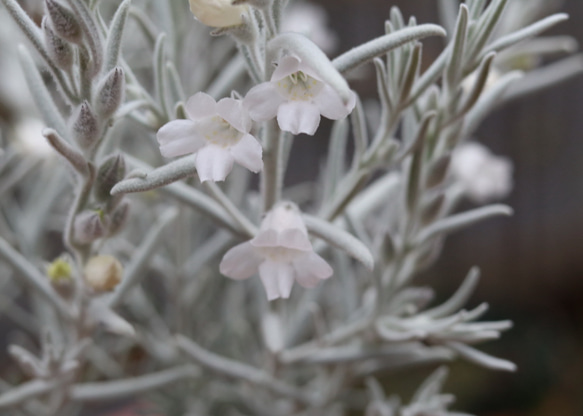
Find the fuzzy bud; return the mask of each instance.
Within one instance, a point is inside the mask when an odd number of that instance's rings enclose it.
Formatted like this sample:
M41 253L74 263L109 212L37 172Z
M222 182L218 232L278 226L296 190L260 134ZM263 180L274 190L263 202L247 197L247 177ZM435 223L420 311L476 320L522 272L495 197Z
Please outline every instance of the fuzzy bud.
M123 273L123 267L119 261L114 257L110 255L98 255L89 259L84 269L84 277L87 284L94 290L98 292L103 292L112 291L121 281Z
M123 156L119 155L111 155L100 165L97 174L93 191L96 199L101 202L108 201L111 197L110 192L114 185L123 179L126 173L126 165Z
M74 43L80 44L82 40L82 30L77 18L73 12L58 2L53 0L45 0L46 8L54 29L58 36L64 39Z
M97 93L95 101L95 108L98 115L103 119L111 117L119 107L124 98L125 84L125 78L123 69L120 67L116 67L109 72L100 83L97 89Z
M105 232L105 228L100 212L92 211L84 211L77 216L74 223L74 233L75 241L81 244L88 244L104 236Z
M248 8L246 5L233 5L231 0L189 0L191 13L192 12L198 21L208 26L220 28L235 26L240 25L244 23L242 16L247 12Z
M109 220L108 235L111 236L121 231L124 227L127 221L129 214L130 204L126 201L120 205L115 209L111 215Z
M87 101L84 101L80 106L73 120L72 129L72 135L81 148L85 149L89 149L95 145L99 139L101 131L98 119Z
M49 55L58 67L66 71L70 68L73 63L73 50L70 44L65 41L54 33L49 24L46 16L42 21L42 29L43 31L46 49Z

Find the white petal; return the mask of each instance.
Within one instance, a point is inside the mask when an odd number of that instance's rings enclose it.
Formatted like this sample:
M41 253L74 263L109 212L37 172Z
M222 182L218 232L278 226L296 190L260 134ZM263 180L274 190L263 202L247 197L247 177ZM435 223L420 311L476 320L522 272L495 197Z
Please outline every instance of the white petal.
M326 84L325 85L316 97L314 97L313 101L317 106L322 116L334 120L344 119L353 109L355 105L355 97L353 93L350 101L346 106L344 103L338 93L333 88Z
M283 56L279 61L277 67L274 71L271 78L271 82L280 80L298 71L300 66L300 59L293 55Z
M212 145L207 145L198 151L196 159L196 167L201 183L207 180L214 181L223 181L232 169L234 159L228 150Z
M280 263L268 260L265 260L259 267L259 274L266 291L268 299L269 301L279 298L289 298L294 280L294 271L292 267L289 263Z
M315 104L305 101L292 101L281 104L277 113L277 120L280 128L285 131L288 131L295 134L305 133L309 135L313 135L319 126L320 120L320 110Z
M244 107L241 100L237 100L232 98L224 98L218 101L216 108L218 114L236 129L244 133L248 133L252 123L247 111Z
M194 120L202 119L203 118L213 116L217 114L217 104L215 100L209 95L203 92L199 92L192 96L191 96L185 105L185 109L189 117Z
M166 124L159 129L157 133L157 139L160 145L160 151L164 157L173 157L195 152L199 150L206 142L203 138L199 136L196 130L196 123L190 120L175 120Z
M312 251L304 255L293 261L293 266L295 270L297 282L302 286L308 288L315 287L319 282L319 280L323 280L328 278L333 275L333 270L329 264L321 257Z
M249 242L244 242L232 248L224 255L219 267L222 274L231 278L239 280L246 279L257 272L262 259L253 247Z
M259 233L250 243L257 247L283 247L306 251L312 250L312 246L309 241L306 227L302 219L298 208L295 204L286 201L278 204L268 212L261 224Z
M271 82L264 82L250 89L244 99L244 104L248 109L251 119L261 122L273 119L277 114L278 108L284 101Z
M239 140L240 141L229 149L231 153L237 163L251 171L257 173L263 169L262 152L262 147L252 135L246 134Z

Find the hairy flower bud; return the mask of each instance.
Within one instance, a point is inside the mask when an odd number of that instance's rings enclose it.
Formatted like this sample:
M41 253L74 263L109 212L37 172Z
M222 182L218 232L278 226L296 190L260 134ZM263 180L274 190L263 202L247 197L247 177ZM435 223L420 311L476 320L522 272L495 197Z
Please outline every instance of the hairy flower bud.
M84 278L88 285L93 289L98 292L112 291L121 281L123 273L123 267L119 261L114 257L110 255L98 255L89 259L84 269Z
M109 218L108 235L111 236L116 234L121 231L124 227L127 221L129 215L130 203L126 201L118 206L113 212Z
M244 23L242 16L247 12L248 8L246 5L233 5L231 0L189 0L191 13L192 12L198 21L208 26L220 28L240 25Z
M111 117L119 107L124 98L125 82L124 70L120 67L116 67L109 72L100 83L97 89L97 93L95 101L95 109L97 114L103 119Z
M101 131L98 119L87 101L84 101L80 106L73 120L72 129L72 136L82 149L88 149L94 146L99 139Z
M66 260L60 257L52 262L47 268L47 274L51 282L60 282L67 281L71 280L72 276L72 268L70 263Z
M46 17L42 21L42 26L46 49L49 55L58 67L64 70L68 70L71 66L73 62L73 51L72 46L55 34L51 28Z
M110 192L114 185L123 179L126 173L126 165L123 156L119 155L111 155L99 166L93 191L96 199L101 202L107 201L112 198Z
M81 27L74 13L55 0L45 0L46 8L54 29L58 36L71 42L79 44L82 40L82 32Z
M100 213L95 211L84 211L77 216L74 223L74 235L75 241L81 244L88 244L104 236L105 232L105 228Z

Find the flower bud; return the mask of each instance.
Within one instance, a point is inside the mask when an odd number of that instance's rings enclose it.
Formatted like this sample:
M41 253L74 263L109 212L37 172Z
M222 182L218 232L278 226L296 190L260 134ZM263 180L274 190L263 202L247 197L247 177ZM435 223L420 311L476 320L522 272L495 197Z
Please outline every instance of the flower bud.
M46 272L51 282L56 282L58 283L68 281L72 279L72 268L70 263L66 260L62 258L57 258L48 266Z
M79 44L82 40L82 32L81 27L74 13L70 10L54 0L45 0L46 7L54 29L58 36L71 42Z
M129 216L129 212L130 204L126 201L116 208L112 214L109 220L108 233L109 236L115 235L123 229L126 223Z
M74 222L74 235L75 241L81 244L88 244L104 236L105 232L105 228L100 213L95 211L84 211L77 216Z
M119 261L114 257L110 255L98 255L89 259L84 269L84 277L87 284L93 289L98 292L112 291L121 281L123 273L123 267Z
M240 25L244 23L242 16L247 12L249 6L243 5L232 5L232 0L189 0L191 13L192 12L198 21L208 26L220 28Z
M72 46L54 33L49 24L46 17L42 21L42 26L46 49L49 55L58 67L66 71L70 68L73 63L73 51Z
M98 119L87 101L84 101L79 108L73 122L72 129L72 135L81 148L85 149L89 149L95 145L99 139L101 131Z
M119 107L123 101L125 86L125 78L123 69L119 67L116 67L109 72L100 83L97 89L97 93L95 101L95 105L96 113L103 119L111 117Z
M445 178L448 171L451 159L451 155L445 155L438 159L430 166L427 177L426 182L426 186L428 189L432 188L441 184Z
M93 189L95 198L101 202L109 201L112 197L110 192L114 185L123 179L126 173L126 165L123 156L119 155L110 155L99 167L96 177L94 189Z

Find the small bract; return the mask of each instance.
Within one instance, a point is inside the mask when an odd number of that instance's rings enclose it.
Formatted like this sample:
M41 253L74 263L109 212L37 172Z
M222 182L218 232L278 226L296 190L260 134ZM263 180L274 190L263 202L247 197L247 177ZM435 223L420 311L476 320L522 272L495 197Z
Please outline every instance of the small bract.
M192 12L198 21L208 26L221 28L239 25L243 23L243 19L242 17L247 11L248 7L245 5L232 5L232 0L189 0L191 13Z

